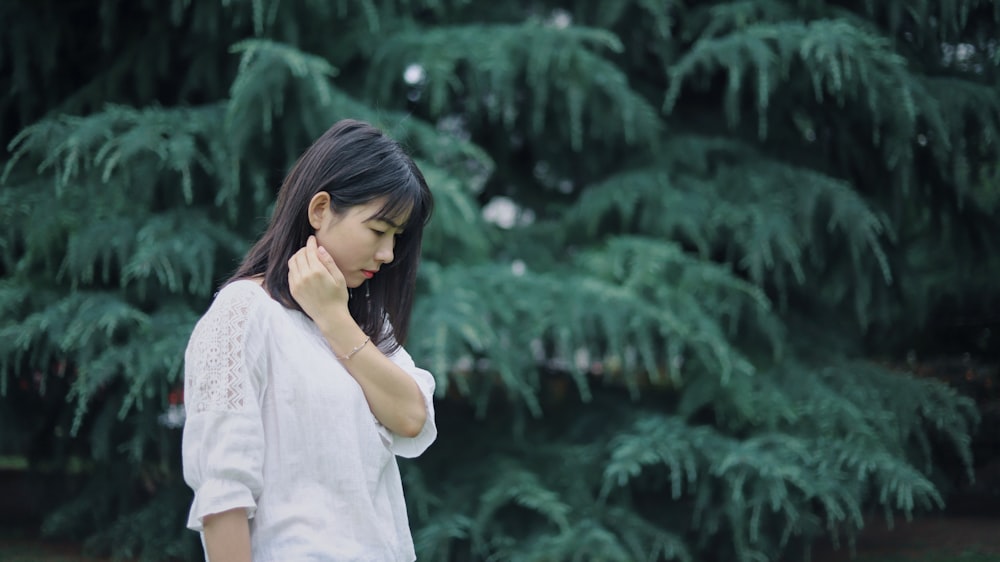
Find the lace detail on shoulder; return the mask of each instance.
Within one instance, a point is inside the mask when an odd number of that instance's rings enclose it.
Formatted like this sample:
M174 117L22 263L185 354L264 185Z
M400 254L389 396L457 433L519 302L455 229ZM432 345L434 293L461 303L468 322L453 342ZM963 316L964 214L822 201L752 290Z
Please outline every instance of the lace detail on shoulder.
M207 313L198 323L192 334L188 351L185 395L192 412L215 411L241 411L250 399L249 371L246 362L246 344L248 323L254 296L249 290L230 286L223 289Z

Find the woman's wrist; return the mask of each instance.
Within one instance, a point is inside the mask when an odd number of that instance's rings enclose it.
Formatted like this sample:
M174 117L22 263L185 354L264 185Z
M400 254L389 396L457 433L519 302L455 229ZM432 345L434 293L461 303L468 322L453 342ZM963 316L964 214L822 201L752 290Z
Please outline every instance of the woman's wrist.
M358 325L349 312L338 314L332 314L316 321L321 332L330 345L336 356L342 360L359 352L368 343L369 337Z

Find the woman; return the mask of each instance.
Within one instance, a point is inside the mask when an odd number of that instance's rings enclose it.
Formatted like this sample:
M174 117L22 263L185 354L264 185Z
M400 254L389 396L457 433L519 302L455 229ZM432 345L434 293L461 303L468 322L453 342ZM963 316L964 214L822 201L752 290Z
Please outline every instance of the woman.
M270 225L194 329L185 356L186 421L183 438L184 477L195 493L188 521L189 528L199 531L209 561L394 561L415 559L395 454L415 458L436 439L432 399L435 383L429 372L417 368L401 345L407 334L423 228L432 210L432 198L420 170L396 143L366 123L349 120L336 123L303 154L282 184Z

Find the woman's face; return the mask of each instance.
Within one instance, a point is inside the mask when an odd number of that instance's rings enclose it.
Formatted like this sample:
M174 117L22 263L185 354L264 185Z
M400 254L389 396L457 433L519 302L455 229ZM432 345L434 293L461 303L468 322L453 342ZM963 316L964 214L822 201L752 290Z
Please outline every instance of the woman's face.
M356 288L378 273L381 267L393 261L395 242L408 218L408 214L386 220L372 218L384 207L385 199L380 198L364 204L337 211L331 208L329 194L321 192L311 199L309 210L309 219L317 237L317 241L332 257L344 276L348 287Z

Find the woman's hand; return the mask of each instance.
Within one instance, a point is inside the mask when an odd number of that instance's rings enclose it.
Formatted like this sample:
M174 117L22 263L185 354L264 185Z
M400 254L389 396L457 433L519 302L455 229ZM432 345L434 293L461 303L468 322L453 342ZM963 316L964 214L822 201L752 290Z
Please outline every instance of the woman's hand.
M309 236L306 245L294 254L288 261L289 272L288 277L290 292L295 300L314 321L329 317L336 312L347 312L349 293L344 276L326 250L317 244L315 236Z

